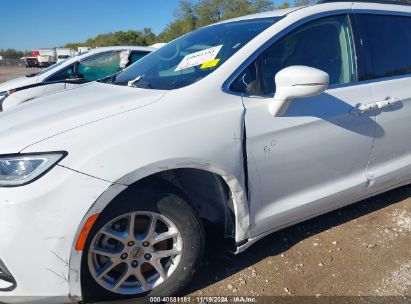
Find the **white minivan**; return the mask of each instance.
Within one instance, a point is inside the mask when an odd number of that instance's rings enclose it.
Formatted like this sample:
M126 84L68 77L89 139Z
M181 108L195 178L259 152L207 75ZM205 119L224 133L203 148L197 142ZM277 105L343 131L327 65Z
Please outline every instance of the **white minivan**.
M153 300L173 301L161 297L179 293L191 280L202 259L208 227L221 227L234 252L238 253L272 232L410 182L411 178L411 7L397 2L382 3L335 1L242 17L202 28L173 41L103 82L92 82L78 88L43 97L0 114L0 301L12 302L32 300L56 302L79 301L90 302L159 296Z
M151 47L117 46L113 47L101 47L61 61L37 73L31 74L8 81L0 84L0 111L5 111L17 105L24 103L40 96L77 86L81 84L107 77L120 71L156 49Z

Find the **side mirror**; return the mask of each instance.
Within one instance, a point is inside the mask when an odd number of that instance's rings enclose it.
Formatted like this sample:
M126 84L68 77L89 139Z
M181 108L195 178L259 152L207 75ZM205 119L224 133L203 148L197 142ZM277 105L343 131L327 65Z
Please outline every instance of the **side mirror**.
M329 82L329 75L325 72L318 69L306 66L292 66L285 68L278 72L275 77L276 89L274 100L270 103L269 108L270 113L274 116L280 116L284 114L288 108L291 101L296 98L310 97L318 95L322 93L327 89Z
M75 75L68 77L70 78L65 79L65 82L68 83L79 84L84 82L84 76L81 74L76 74L78 75L73 76Z

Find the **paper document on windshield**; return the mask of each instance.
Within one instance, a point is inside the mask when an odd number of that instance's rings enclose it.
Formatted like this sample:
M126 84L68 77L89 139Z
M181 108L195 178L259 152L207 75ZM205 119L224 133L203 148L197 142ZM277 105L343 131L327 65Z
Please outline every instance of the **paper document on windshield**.
M186 55L176 68L175 71L178 71L186 69L192 67L196 66L201 65L206 62L213 61L223 46L224 45L220 45L218 46L217 46L200 51Z

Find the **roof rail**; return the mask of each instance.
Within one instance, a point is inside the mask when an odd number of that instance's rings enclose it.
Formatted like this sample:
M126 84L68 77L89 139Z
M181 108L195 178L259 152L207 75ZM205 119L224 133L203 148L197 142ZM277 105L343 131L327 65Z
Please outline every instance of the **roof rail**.
M385 4L398 5L402 5L411 6L411 2L400 1L386 0L351 0L353 1L345 0L319 0L316 4L328 3L343 2L351 2L370 3Z

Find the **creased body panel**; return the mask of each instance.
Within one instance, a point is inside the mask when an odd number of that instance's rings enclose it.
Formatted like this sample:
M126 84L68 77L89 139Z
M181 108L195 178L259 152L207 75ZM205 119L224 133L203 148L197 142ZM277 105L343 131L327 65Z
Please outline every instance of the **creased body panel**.
M52 150L64 146L71 153L61 162L63 166L112 182L123 184L130 184L142 178L158 172L176 168L197 168L216 173L223 177L230 186L235 198L239 223L246 223L237 226L236 240L242 240L248 237L248 208L245 195L242 138L244 109L240 97L225 94L220 91L208 92L207 87L199 83L189 87L169 92L167 98L134 111L129 111L60 135L27 148L23 152Z
M377 128L373 115L357 116L349 113L357 103L368 103L372 100L370 86L360 85L329 90L317 97L293 100L287 112L281 117L272 117L268 110L270 99L245 98L246 108L247 143L249 164L251 197L253 205L250 211L251 217L251 235L255 236L315 214L332 209L363 195L366 190L366 170L376 130L380 135L382 130Z
M57 166L44 177L26 186L15 188L0 188L0 257L17 282L17 286L15 290L7 292L0 292L0 302L21 301L26 301L31 298L44 304L42 297L54 298L53 303L61 302L66 304L69 293L69 282L70 254L76 231L84 215L97 198L112 184Z

